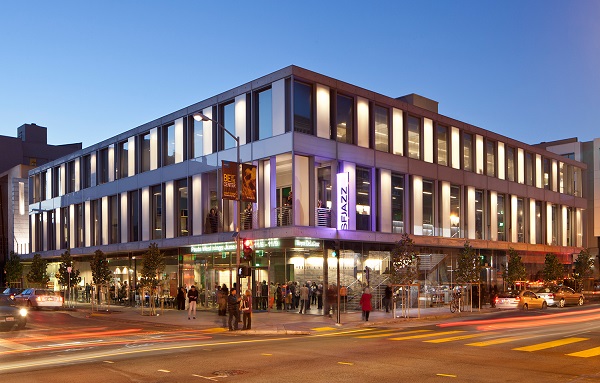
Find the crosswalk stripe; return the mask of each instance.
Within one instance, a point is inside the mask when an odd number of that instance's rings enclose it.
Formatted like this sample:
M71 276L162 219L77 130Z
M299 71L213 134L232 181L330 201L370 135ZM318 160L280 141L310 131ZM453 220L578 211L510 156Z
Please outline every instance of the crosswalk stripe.
M385 333L377 333L377 334L358 336L354 338L366 339L393 336L407 334L421 333L426 332L433 331L431 330L415 330L399 332L395 332L388 330L387 329Z
M442 343L472 338L482 336L485 334L468 334L466 335L462 335L444 338L428 340L423 341L425 342L432 343Z
M402 340L406 340L417 339L436 336L445 335L447 335L459 333L463 333L465 331L459 330L453 330L455 331L450 331L438 332L430 333L415 335L401 337L393 338L388 338L391 340L397 341Z
M311 330L319 332L324 331L329 331L337 329L333 327L318 327L316 328L312 328Z
M570 344L587 340L590 338L580 338L574 337L572 338L566 338L558 340L546 342L538 344L522 347L515 348L512 350L531 352L551 348L560 346Z
M588 357L599 356L600 354L600 347L596 347L590 349L572 353L566 355L570 356L588 358Z
M483 347L487 346L500 344L507 343L523 339L525 339L528 337L506 337L502 338L498 338L485 341L476 342L472 343L466 344L468 346Z

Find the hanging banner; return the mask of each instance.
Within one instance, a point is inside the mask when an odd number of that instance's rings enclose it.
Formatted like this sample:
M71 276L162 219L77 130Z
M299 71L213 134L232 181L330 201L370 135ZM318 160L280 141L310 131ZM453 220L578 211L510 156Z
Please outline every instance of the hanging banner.
M349 195L350 194L349 187L349 173L338 173L337 176L337 230L349 230Z
M254 203L257 201L256 194L256 178L257 168L255 165L247 164L242 164L242 195L241 200Z
M238 163L229 161L222 161L222 166L223 180L222 191L223 189L222 197L223 199L232 200L238 200L238 187L237 183L238 173Z

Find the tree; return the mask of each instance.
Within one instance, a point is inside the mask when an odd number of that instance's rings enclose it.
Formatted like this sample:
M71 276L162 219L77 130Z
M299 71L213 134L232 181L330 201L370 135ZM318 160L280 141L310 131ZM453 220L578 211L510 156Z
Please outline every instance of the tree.
M521 257L514 248L510 248L508 254L508 263L503 273L503 277L505 281L508 286L513 286L516 281L522 281L527 278L527 274L525 266L522 261Z
M140 282L142 286L150 289L150 309L151 315L155 315L155 301L154 297L156 293L157 288L162 280L162 275L165 268L165 259L164 254L159 249L156 243L151 243L143 257Z
M96 250L92 259L90 262L90 266L92 274L92 280L94 284L104 284L108 283L111 279L112 273L109 267L108 262L106 256L100 249Z
M469 241L466 241L463 248L459 253L457 261L456 276L456 281L463 283L479 283L481 276L481 262L474 248L470 245Z
M50 279L47 273L47 267L48 261L42 258L40 254L35 254L32 262L30 270L27 274L27 279L29 283L35 284L41 287L45 287Z
M63 253L61 254L59 268L58 272L56 273L56 277L60 285L65 287L70 286L75 286L81 282L80 271L73 268L73 262L72 257L68 249ZM72 267L71 273L68 272L68 267Z
M8 284L20 282L22 278L23 270L23 266L21 262L21 257L13 251L11 251L4 267L4 271Z
M550 254L546 254L545 259L544 268L542 272L544 282L547 283L563 279L564 275L564 268L555 254Z
M414 249L414 242L407 233L401 234L401 239L397 242L392 250L391 254L392 268L390 276L391 282L395 284L409 284L418 278L418 258Z
M574 263L574 267L573 276L576 282L578 291L581 291L583 288L583 283L584 279L590 277L592 273L592 269L594 262L594 260L590 253L588 249L582 249Z

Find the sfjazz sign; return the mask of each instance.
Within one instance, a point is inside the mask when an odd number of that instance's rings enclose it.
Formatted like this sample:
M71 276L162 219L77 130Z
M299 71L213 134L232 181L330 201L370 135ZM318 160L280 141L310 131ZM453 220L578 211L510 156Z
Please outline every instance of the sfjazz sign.
M349 198L350 194L349 187L349 173L337 173L337 230L349 230Z

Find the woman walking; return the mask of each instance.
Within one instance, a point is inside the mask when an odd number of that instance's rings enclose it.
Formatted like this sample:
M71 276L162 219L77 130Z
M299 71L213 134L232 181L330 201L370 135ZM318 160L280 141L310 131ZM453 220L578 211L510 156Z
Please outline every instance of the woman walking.
M371 301L372 297L369 286L364 291L360 299L360 304L365 320L368 321L369 319L369 314L372 309Z

